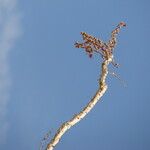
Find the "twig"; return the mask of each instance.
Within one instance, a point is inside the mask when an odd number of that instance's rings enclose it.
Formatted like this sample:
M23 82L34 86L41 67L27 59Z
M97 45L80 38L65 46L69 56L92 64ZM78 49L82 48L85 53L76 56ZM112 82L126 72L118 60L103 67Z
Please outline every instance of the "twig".
M62 124L58 130L57 131L55 135L49 143L46 148L46 150L53 150L56 145L57 145L61 138L65 133L67 131L73 126L80 121L87 115L100 99L103 96L107 89L106 80L106 78L108 74L108 66L111 62L114 66L118 67L116 63L114 63L113 54L114 51L113 50L116 44L116 37L119 32L121 28L122 27L127 25L123 22L120 22L116 28L112 31L110 41L109 39L108 43L104 43L103 41L92 36L84 32L81 32L82 37L84 42L82 43L75 42L75 47L79 48L83 48L89 56L91 58L94 52L101 54L102 58L103 58L103 62L101 66L101 74L99 80L99 87L96 93L90 101L83 109L82 111L75 115L74 116L73 118L66 122ZM112 74L115 76L116 76L116 74Z
M127 87L127 85L125 81L118 75L116 73L108 71L110 72L108 73L115 77L119 80L120 80L120 82L124 85L122 86Z
M108 74L108 67L109 63L113 62L112 61L112 59L111 56L108 60L104 60L101 66L101 75L99 81L99 87L96 93L89 103L87 105L81 112L76 115L70 120L62 124L60 128L57 131L57 132L54 137L47 146L46 150L53 150L56 145L60 140L62 136L63 136L66 131L67 131L73 126L80 121L87 115L100 99L106 91L107 90L106 79L106 78Z
M48 141L50 138L51 131L47 132L41 141L40 146L40 150L44 150L48 143Z

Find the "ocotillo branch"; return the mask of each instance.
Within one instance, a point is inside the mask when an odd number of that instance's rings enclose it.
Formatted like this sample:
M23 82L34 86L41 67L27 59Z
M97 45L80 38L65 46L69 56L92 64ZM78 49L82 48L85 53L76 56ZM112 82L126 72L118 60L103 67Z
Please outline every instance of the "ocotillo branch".
M120 22L116 28L112 32L110 40L106 43L102 42L101 40L94 37L84 32L81 32L81 34L83 38L84 43L80 43L76 42L75 45L78 48L83 48L89 56L91 58L94 52L98 53L102 56L103 60L102 64L101 65L101 71L99 81L99 85L98 89L93 97L87 105L77 114L73 116L70 120L63 123L57 131L55 135L49 143L46 148L46 150L53 150L54 148L58 143L66 131L67 131L73 126L83 119L91 110L105 93L107 89L106 78L108 74L108 65L111 63L116 66L118 66L114 63L113 54L113 50L116 44L116 36L119 32L121 27L125 26L127 25L123 22Z

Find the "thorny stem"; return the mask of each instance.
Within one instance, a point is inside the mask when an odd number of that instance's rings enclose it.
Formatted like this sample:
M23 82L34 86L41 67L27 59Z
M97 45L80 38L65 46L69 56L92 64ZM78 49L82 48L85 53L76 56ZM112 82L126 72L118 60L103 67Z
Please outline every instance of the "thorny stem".
M108 59L103 61L102 65L101 66L101 73L99 81L99 87L96 93L90 101L83 109L82 111L77 114L73 116L73 118L66 122L62 124L58 130L57 131L54 137L49 143L46 148L46 150L53 150L56 145L60 140L61 138L65 133L67 131L73 126L83 119L91 110L96 104L104 94L106 92L107 88L106 82L106 78L108 74L108 67L109 63L113 62L112 61L112 57L111 57Z

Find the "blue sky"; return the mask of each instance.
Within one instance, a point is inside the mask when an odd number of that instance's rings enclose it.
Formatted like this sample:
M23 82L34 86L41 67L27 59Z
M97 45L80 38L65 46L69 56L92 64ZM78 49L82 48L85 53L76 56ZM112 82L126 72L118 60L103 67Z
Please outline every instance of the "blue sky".
M69 119L83 108L94 94L98 87L97 79L99 78L101 58L99 56L95 56L90 60L83 50L74 48L74 42L81 40L80 32L84 31L97 37L106 42L109 38L111 32L121 20L127 23L127 27L122 29L118 37L118 44L115 50L115 60L120 64L120 68L116 69L110 65L110 69L120 75L126 83L128 87L125 87L115 78L110 75L107 80L108 86L108 90L102 99L84 120L75 126L65 134L59 144L57 145L56 150L102 149L103 150L150 150L150 108L150 94L149 90L150 76L149 57L150 53L149 38L150 30L149 26L150 22L150 11L149 7L150 3L148 0L78 0L42 0L25 0L0 0L0 92L0 149L4 150L13 149L30 150L39 149L40 142L44 135L50 130L52 133L50 137L54 135L58 127L65 121Z

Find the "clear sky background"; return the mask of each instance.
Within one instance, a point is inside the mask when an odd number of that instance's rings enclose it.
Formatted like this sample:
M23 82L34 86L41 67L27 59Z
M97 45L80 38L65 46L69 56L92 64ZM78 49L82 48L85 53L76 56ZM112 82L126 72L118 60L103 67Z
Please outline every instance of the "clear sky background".
M58 127L65 121L69 119L83 108L94 94L98 87L97 79L99 78L100 70L101 57L95 56L90 60L83 50L74 48L74 42L82 40L79 32L84 31L97 37L106 42L109 38L111 32L121 20L127 23L127 27L122 29L118 37L118 44L115 51L115 60L120 64L120 68L116 69L110 65L110 69L120 75L126 83L127 87L123 86L118 79L110 75L107 80L109 88L102 99L90 113L86 118L67 132L57 146L55 150L100 150L150 150L150 94L149 90L150 86L150 45L150 4L149 0L31 0L0 0L0 150L35 150L39 149L40 142L44 135L50 130L52 133L50 137L54 135Z

